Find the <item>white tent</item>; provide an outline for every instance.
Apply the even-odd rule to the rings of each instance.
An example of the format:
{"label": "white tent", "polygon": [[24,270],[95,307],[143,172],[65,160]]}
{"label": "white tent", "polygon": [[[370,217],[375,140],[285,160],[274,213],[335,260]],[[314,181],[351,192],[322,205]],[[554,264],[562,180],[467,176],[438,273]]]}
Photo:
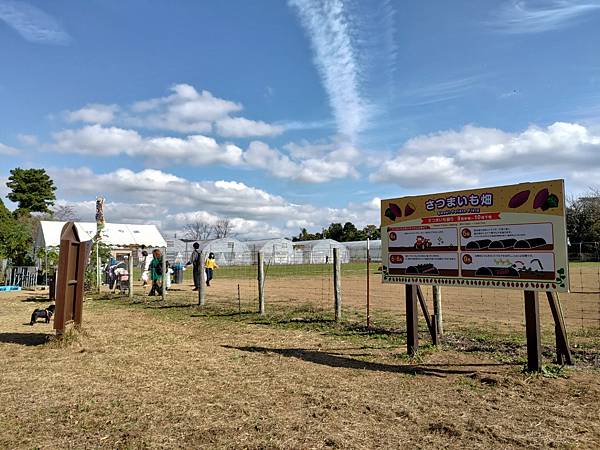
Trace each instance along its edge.
{"label": "white tent", "polygon": [[203,253],[203,257],[206,258],[210,252],[214,253],[217,264],[222,266],[251,264],[252,260],[252,257],[250,249],[247,244],[238,240],[231,238],[223,238],[204,241],[198,241],[200,246],[199,250]]}
{"label": "white tent", "polygon": [[349,260],[349,256],[348,249],[343,244],[331,239],[320,239],[322,240],[299,241],[293,242],[294,252],[294,262],[297,264],[312,264],[333,263],[333,248],[338,248],[340,256],[341,263],[347,263]]}
{"label": "white tent", "polygon": [[294,254],[294,249],[292,241],[282,238],[275,238],[273,239],[266,239],[262,240],[246,241],[252,253],[254,262],[257,262],[257,253],[262,251],[265,264],[290,264],[293,262]]}
{"label": "white tent", "polygon": [[[112,248],[138,248],[143,246],[154,248],[163,248],[167,247],[167,243],[155,225],[118,224],[110,223],[106,223],[102,231],[102,242]],[[36,235],[35,246],[37,249],[41,248],[58,247],[60,244],[60,236],[62,229],[66,223],[61,221],[41,221]],[[81,241],[92,240],[96,233],[96,222],[75,222]]]}
{"label": "white tent", "polygon": [[[366,261],[367,243],[366,239],[365,241],[352,241],[343,243],[347,248],[349,253],[349,257],[350,261]],[[369,254],[371,261],[376,262],[381,261],[381,240],[369,240]]]}

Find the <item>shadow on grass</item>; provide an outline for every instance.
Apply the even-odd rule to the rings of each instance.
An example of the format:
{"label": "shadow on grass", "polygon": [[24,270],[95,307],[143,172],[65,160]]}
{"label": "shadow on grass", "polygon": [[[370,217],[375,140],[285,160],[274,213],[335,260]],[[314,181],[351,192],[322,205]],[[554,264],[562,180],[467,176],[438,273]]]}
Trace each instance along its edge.
{"label": "shadow on grass", "polygon": [[[258,314],[256,312],[246,311],[242,311],[241,313],[239,312],[231,312],[215,313],[209,312],[205,313],[201,313],[191,314],[190,317],[227,317],[246,316],[250,316]],[[196,306],[198,305],[193,305]]]}
{"label": "shadow on grass", "polygon": [[0,333],[0,343],[10,343],[22,345],[27,346],[36,346],[44,344],[48,341],[51,335],[44,333]]}
{"label": "shadow on grass", "polygon": [[23,302],[41,303],[45,303],[46,302],[51,303],[52,301],[50,300],[48,295],[44,296],[33,296],[20,300]]}
{"label": "shadow on grass", "polygon": [[[290,357],[299,359],[313,363],[331,367],[396,373],[400,373],[412,375],[423,375],[439,377],[445,377],[449,375],[468,375],[474,372],[467,367],[473,367],[473,365],[467,364],[463,366],[459,365],[453,367],[466,367],[462,370],[458,369],[442,368],[438,366],[421,364],[417,365],[410,364],[398,365],[364,361],[345,356],[332,352],[293,348],[271,348],[252,346],[246,346],[240,347],[224,345],[224,348],[234,349],[247,352],[267,354],[272,353],[286,357]],[[500,364],[485,364],[487,366],[498,365]]]}

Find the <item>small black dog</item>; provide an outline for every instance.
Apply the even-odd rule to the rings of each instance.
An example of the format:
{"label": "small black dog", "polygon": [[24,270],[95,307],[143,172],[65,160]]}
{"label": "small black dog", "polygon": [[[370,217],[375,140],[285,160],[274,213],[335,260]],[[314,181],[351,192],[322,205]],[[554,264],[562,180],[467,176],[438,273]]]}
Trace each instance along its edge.
{"label": "small black dog", "polygon": [[43,309],[35,309],[32,314],[30,324],[31,325],[33,326],[36,322],[38,318],[40,318],[45,319],[45,323],[49,323],[49,322],[55,311],[55,305],[53,304],[48,307],[49,308]]}

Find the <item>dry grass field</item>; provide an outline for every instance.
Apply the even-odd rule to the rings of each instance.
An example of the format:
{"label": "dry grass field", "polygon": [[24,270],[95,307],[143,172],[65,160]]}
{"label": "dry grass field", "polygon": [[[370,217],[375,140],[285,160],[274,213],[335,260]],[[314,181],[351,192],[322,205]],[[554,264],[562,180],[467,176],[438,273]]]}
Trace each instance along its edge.
{"label": "dry grass field", "polygon": [[406,358],[401,318],[379,314],[376,321],[383,326],[370,332],[356,324],[361,315],[347,307],[348,323],[337,326],[322,309],[302,302],[290,309],[271,304],[266,318],[251,313],[248,300],[238,315],[236,300],[227,296],[225,280],[216,280],[206,308],[194,306],[195,297],[188,289],[170,292],[166,302],[136,295],[133,301],[104,294],[87,299],[84,308],[84,330],[59,343],[52,339],[51,324],[26,325],[33,308],[47,304],[44,298],[30,293],[4,294],[0,297],[0,366],[3,372],[0,387],[0,448],[396,448],[400,447],[493,448],[598,448],[600,444],[600,371],[598,367],[599,332],[591,330],[571,334],[578,366],[564,369],[551,364],[551,334],[544,334],[547,369],[541,374],[522,373],[525,351],[520,332],[450,321],[445,344],[436,350],[425,344],[417,358]]}

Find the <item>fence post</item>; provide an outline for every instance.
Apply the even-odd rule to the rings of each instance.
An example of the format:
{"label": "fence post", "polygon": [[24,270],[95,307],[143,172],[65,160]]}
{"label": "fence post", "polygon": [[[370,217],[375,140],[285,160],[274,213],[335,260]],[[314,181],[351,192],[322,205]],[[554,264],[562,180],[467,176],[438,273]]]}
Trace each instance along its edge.
{"label": "fence post", "polygon": [[204,266],[205,262],[204,257],[204,253],[205,252],[201,251],[199,256],[200,262],[200,284],[198,290],[198,303],[200,306],[204,306],[206,301],[205,299],[206,285],[206,275]]}
{"label": "fence post", "polygon": [[166,268],[167,249],[165,246],[164,251],[162,257],[162,301],[165,301],[166,297],[166,286],[167,286],[166,282],[168,274],[167,275]]}
{"label": "fence post", "polygon": [[434,314],[436,321],[437,332],[439,336],[443,336],[443,320],[442,315],[441,292],[441,287],[437,285],[433,285],[433,300]]}
{"label": "fence post", "polygon": [[265,315],[264,290],[264,265],[263,254],[260,250],[258,253],[258,287],[259,307],[259,311],[260,315]]}
{"label": "fence post", "polygon": [[128,268],[129,276],[128,281],[129,295],[129,299],[133,299],[133,280],[134,276],[133,271],[134,271],[133,256],[133,251],[132,249],[128,262]]}
{"label": "fence post", "polygon": [[342,317],[342,303],[341,280],[341,262],[338,248],[333,248],[334,277],[334,297],[335,319],[336,321],[340,321]]}

